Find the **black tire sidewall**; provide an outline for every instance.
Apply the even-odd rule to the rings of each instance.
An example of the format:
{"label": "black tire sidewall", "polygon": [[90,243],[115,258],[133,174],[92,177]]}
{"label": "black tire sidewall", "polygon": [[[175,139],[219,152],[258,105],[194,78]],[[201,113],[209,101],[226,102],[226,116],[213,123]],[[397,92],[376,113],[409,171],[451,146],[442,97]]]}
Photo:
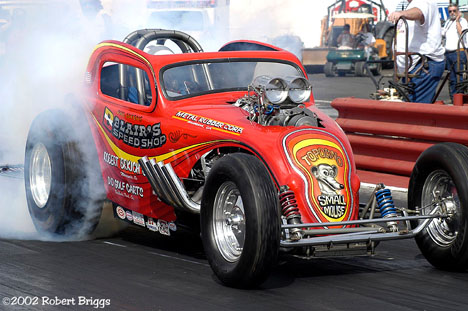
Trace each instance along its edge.
{"label": "black tire sidewall", "polygon": [[[276,189],[265,167],[256,157],[245,154],[233,154],[225,156],[216,162],[208,176],[203,195],[201,211],[201,220],[202,238],[207,258],[214,272],[225,285],[236,287],[250,287],[258,285],[265,280],[277,258],[280,239],[280,220],[279,205],[276,193]],[[215,241],[212,225],[214,202],[219,187],[226,181],[232,181],[236,184],[243,201],[246,225],[244,248],[238,261],[232,263],[225,260],[220,253]],[[273,206],[264,206],[269,201]]]}
{"label": "black tire sidewall", "polygon": [[361,76],[359,77],[365,76],[365,71],[366,71],[364,66],[365,62],[362,62],[360,61],[355,63],[355,72],[356,76]]}
{"label": "black tire sidewall", "polygon": [[[60,110],[48,110],[38,115],[31,125],[26,145],[25,160],[25,185],[28,208],[36,229],[42,234],[59,235],[74,239],[79,238],[84,238],[96,228],[101,214],[103,201],[105,194],[103,187],[102,178],[96,179],[100,171],[94,145],[85,148],[89,154],[84,153],[83,144],[94,144],[91,139],[87,141],[78,141],[75,135],[76,131],[80,131],[82,137],[92,138],[90,132],[86,121],[79,112],[75,111],[73,115],[69,115]],[[48,151],[51,167],[51,185],[49,198],[44,207],[40,208],[31,196],[30,173],[31,154],[35,145],[42,143]],[[85,175],[91,170],[96,172],[96,176],[89,176]],[[83,121],[80,125],[75,116]],[[90,195],[91,191],[97,195]]]}
{"label": "black tire sidewall", "polygon": [[[447,247],[443,247],[436,244],[425,229],[415,237],[418,246],[423,254],[430,263],[436,267],[448,270],[465,270],[468,266],[468,237],[467,239],[468,228],[468,148],[462,145],[451,143],[442,143],[433,146],[424,151],[418,159],[412,173],[408,190],[408,207],[411,209],[421,206],[421,197],[424,183],[430,173],[436,170],[443,170],[449,174],[456,186],[461,208],[460,215],[460,222],[457,237],[453,244]],[[411,224],[414,227],[416,223]]]}
{"label": "black tire sidewall", "polygon": [[[56,133],[50,124],[42,114],[35,119],[30,129],[26,145],[25,162],[25,182],[28,207],[30,213],[37,230],[42,233],[54,233],[60,230],[62,221],[65,216],[65,181],[64,161],[62,147],[56,136]],[[50,194],[47,203],[42,208],[37,205],[32,197],[30,181],[30,169],[31,157],[34,147],[39,144],[43,144],[47,151],[49,156],[51,167],[51,183]]]}
{"label": "black tire sidewall", "polygon": [[327,77],[334,77],[335,75],[335,73],[333,67],[334,66],[332,62],[327,62],[324,66],[324,72]]}

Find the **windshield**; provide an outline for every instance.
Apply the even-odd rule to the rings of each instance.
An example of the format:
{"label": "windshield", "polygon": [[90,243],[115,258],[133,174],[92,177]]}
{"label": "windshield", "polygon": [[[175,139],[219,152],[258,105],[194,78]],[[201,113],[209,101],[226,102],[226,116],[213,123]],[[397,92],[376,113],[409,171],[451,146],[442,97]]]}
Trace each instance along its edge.
{"label": "windshield", "polygon": [[252,82],[254,78],[263,75],[267,75],[273,77],[298,76],[304,77],[302,71],[292,63],[285,63],[269,60],[236,61],[230,60],[190,64],[184,64],[164,70],[162,74],[163,91],[169,99],[178,99],[182,97],[189,97],[208,93],[240,90],[247,90],[248,85]]}

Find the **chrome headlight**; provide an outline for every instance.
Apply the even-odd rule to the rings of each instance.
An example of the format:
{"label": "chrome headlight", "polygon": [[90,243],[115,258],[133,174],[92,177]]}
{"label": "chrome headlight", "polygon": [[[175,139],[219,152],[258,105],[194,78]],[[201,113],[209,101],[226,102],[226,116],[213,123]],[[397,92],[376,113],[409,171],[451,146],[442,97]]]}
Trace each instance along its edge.
{"label": "chrome headlight", "polygon": [[268,76],[260,76],[254,79],[253,85],[258,88],[263,89],[265,96],[270,103],[275,104],[279,104],[285,101],[288,95],[288,86],[285,80],[278,78],[272,78]]}
{"label": "chrome headlight", "polygon": [[311,93],[312,86],[308,80],[302,77],[287,77],[286,80],[288,83],[289,93],[288,91],[289,98],[295,103],[299,103],[297,104],[303,103],[309,100]]}

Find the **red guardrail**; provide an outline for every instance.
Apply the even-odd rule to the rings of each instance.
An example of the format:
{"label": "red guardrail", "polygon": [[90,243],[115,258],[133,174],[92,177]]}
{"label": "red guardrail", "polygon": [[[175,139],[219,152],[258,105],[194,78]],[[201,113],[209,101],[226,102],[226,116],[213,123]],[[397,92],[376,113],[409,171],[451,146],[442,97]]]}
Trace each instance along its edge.
{"label": "red guardrail", "polygon": [[382,101],[353,98],[337,98],[330,105],[340,113],[336,120],[346,133],[352,146],[359,175],[362,181],[371,183],[382,182],[388,185],[407,187],[408,181],[415,162],[420,154],[431,145],[440,142],[454,142],[468,145],[468,106],[454,106]]}

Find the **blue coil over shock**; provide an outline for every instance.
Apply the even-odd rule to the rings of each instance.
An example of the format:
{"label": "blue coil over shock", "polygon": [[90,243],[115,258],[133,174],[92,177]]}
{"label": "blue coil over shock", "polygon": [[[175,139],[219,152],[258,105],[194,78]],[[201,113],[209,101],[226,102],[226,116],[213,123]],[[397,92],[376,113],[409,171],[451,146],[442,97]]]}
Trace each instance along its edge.
{"label": "blue coil over shock", "polygon": [[[398,216],[393,200],[390,189],[383,188],[375,192],[377,207],[379,208],[380,212],[382,218],[389,218]],[[395,232],[398,230],[396,221],[390,221],[386,223],[388,227],[391,231]]]}
{"label": "blue coil over shock", "polygon": [[377,205],[380,211],[382,217],[384,218],[397,216],[397,214],[391,193],[392,192],[388,189],[384,188],[385,189],[378,190],[375,194],[377,202]]}

